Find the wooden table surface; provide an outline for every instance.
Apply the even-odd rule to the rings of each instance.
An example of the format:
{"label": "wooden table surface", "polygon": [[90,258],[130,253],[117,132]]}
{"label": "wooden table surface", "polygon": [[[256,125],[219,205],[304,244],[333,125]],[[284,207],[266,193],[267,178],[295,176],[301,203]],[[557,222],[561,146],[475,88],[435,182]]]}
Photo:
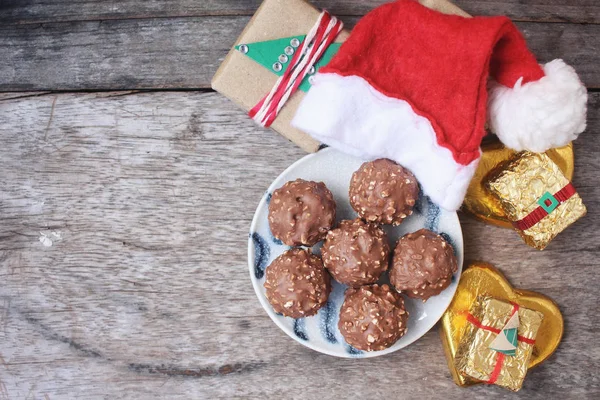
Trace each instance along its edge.
{"label": "wooden table surface", "polygon": [[[256,205],[273,178],[304,153],[273,132],[260,129],[229,101],[208,89],[211,76],[259,4],[259,0],[156,0],[134,1],[0,0],[0,399],[298,398],[303,399],[346,398],[434,399],[511,398],[516,396],[502,388],[481,386],[465,389],[455,386],[447,368],[437,328],[406,349],[372,360],[345,360],[319,354],[294,342],[273,324],[256,299],[248,275],[246,252],[247,234]],[[576,68],[589,89],[588,129],[575,144],[576,160],[575,184],[588,207],[588,216],[561,235],[542,253],[525,246],[514,232],[487,225],[462,214],[467,259],[489,261],[501,269],[515,286],[545,293],[559,304],[566,321],[565,337],[554,356],[529,373],[519,397],[530,399],[600,399],[598,325],[600,169],[600,3],[596,0],[459,0],[458,5],[473,15],[506,14],[515,20],[541,62],[561,57]],[[326,7],[352,26],[359,17],[382,2],[378,0],[318,1],[317,6]]]}

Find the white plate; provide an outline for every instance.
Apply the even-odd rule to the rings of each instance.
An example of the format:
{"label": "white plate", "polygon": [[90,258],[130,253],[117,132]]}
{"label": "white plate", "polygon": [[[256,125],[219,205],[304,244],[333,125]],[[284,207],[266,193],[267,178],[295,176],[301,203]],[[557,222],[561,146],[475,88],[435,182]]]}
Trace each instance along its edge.
{"label": "white plate", "polygon": [[[463,238],[459,220],[455,212],[448,212],[434,205],[427,196],[421,194],[415,206],[413,215],[408,218],[398,227],[384,226],[390,240],[390,246],[393,250],[397,239],[407,233],[416,231],[424,227],[441,234],[453,245],[458,259],[459,271],[453,276],[451,285],[439,295],[431,298],[426,302],[405,297],[406,306],[410,314],[407,333],[391,347],[381,351],[367,352],[354,349],[345,342],[337,327],[340,307],[343,302],[346,286],[333,281],[333,289],[327,304],[315,316],[303,318],[297,320],[275,313],[265,297],[264,280],[264,270],[277,257],[290,248],[274,238],[270,231],[268,221],[268,205],[272,192],[287,182],[298,178],[324,182],[333,194],[337,205],[337,221],[357,218],[356,214],[350,205],[348,195],[349,183],[352,175],[364,161],[344,154],[330,148],[326,148],[314,154],[307,155],[286,169],[271,185],[260,202],[253,219],[250,232],[248,246],[249,269],[252,282],[258,298],[272,320],[287,334],[300,343],[316,351],[334,356],[359,358],[379,356],[393,352],[409,345],[421,337],[431,329],[441,317],[453,298],[462,269],[463,259]],[[313,250],[318,254],[321,242]],[[381,280],[387,281],[387,273]]]}

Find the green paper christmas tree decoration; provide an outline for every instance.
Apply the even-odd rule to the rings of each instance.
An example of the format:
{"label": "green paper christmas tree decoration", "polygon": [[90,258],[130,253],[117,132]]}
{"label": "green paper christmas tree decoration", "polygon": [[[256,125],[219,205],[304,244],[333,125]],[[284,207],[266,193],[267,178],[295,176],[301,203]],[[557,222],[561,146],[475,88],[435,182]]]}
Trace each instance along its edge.
{"label": "green paper christmas tree decoration", "polygon": [[[297,50],[301,42],[305,39],[306,35],[302,35],[260,42],[236,45],[234,48],[269,70],[278,76],[282,76],[289,67],[292,57]],[[311,85],[309,77],[318,71],[320,67],[325,66],[339,50],[341,43],[333,43],[327,49],[319,61],[315,64],[315,68],[303,81],[299,87],[300,90],[306,92],[310,89]]]}
{"label": "green paper christmas tree decoration", "polygon": [[490,345],[491,349],[509,356],[515,356],[518,342],[518,329],[519,323],[518,310],[512,316],[494,340]]}

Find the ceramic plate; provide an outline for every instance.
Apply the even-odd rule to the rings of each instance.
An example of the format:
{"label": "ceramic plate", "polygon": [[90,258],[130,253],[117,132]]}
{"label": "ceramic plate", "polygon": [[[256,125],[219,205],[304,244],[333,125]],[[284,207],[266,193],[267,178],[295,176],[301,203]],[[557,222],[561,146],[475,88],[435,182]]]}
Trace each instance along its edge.
{"label": "ceramic plate", "polygon": [[[287,334],[300,343],[316,351],[334,356],[359,358],[379,356],[396,351],[411,344],[430,330],[441,317],[453,298],[462,269],[463,259],[463,240],[461,228],[456,212],[449,212],[439,208],[426,196],[421,194],[415,205],[413,215],[408,218],[398,227],[384,226],[390,240],[390,247],[393,249],[397,240],[405,234],[424,228],[440,233],[453,246],[458,259],[459,271],[453,276],[451,285],[439,295],[431,298],[426,302],[405,297],[406,306],[410,314],[407,333],[391,347],[383,351],[366,352],[355,349],[347,344],[337,327],[339,311],[344,299],[345,286],[332,280],[332,291],[326,305],[315,316],[294,319],[275,313],[265,297],[264,281],[266,268],[274,259],[290,248],[273,237],[270,231],[268,221],[268,206],[272,192],[287,182],[298,178],[324,182],[333,194],[337,205],[337,221],[357,218],[356,214],[350,205],[348,195],[349,183],[352,175],[364,161],[341,153],[331,148],[327,148],[304,157],[292,165],[273,182],[261,200],[254,216],[249,237],[248,250],[250,275],[256,293],[262,305],[273,321]],[[320,254],[321,242],[313,248],[313,252]],[[387,282],[387,273],[381,280]]]}

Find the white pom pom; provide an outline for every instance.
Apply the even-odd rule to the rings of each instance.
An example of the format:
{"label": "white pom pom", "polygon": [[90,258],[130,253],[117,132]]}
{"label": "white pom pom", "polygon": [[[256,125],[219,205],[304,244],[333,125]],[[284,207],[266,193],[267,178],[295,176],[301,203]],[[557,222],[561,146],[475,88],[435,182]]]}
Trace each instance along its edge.
{"label": "white pom pom", "polygon": [[521,84],[522,78],[518,80],[512,89],[495,82],[490,82],[490,87],[488,103],[488,121],[491,129],[507,147],[520,151],[529,150],[535,152],[543,152],[549,149],[566,145],[586,129],[587,91],[573,68],[560,59],[556,59],[543,66],[545,76],[539,80]]}

